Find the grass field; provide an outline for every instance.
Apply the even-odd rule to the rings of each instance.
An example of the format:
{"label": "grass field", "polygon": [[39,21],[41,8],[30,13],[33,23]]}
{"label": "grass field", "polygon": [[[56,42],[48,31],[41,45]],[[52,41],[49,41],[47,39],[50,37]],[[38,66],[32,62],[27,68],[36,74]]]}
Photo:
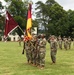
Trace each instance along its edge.
{"label": "grass field", "polygon": [[55,65],[51,65],[51,61],[50,54],[49,44],[47,44],[47,48],[45,62],[46,60],[45,64],[45,68],[43,69],[42,70],[29,64],[27,64],[25,53],[23,56],[22,53],[23,44],[22,42],[22,46],[19,46],[18,42],[5,42],[7,43],[3,42],[0,42],[0,75],[74,75],[74,48],[73,44],[71,49],[66,51],[66,50],[63,49],[63,50],[58,49],[57,56],[57,61]]}

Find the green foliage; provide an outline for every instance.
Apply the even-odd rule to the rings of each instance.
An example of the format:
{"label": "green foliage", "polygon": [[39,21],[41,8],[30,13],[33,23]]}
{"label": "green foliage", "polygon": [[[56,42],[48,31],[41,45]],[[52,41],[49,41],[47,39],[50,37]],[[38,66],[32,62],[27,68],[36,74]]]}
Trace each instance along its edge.
{"label": "green foliage", "polygon": [[2,41],[2,37],[0,35],[0,41]]}
{"label": "green foliage", "polygon": [[4,7],[3,6],[1,1],[0,4],[0,13]]}
{"label": "green foliage", "polygon": [[[65,36],[69,36],[74,37],[74,11],[70,10],[69,11],[65,11],[62,6],[61,6],[54,0],[46,0],[46,1],[44,4],[42,1],[38,1],[36,4],[36,8],[35,8],[37,12],[36,13],[36,19],[32,21],[33,27],[37,26],[38,28],[38,33],[43,33],[47,35],[45,36],[48,36],[52,34],[56,35],[57,37],[58,35]],[[27,18],[27,14],[28,4],[29,0],[23,0],[25,1],[19,0],[5,0],[8,4],[5,6],[6,8],[16,21],[23,31],[26,29]],[[3,17],[4,16],[0,15],[0,29],[4,31],[4,22],[5,22]],[[21,30],[19,28],[14,31],[15,32],[16,30],[19,35],[20,36],[23,34]],[[1,1],[0,4],[0,10],[4,9],[3,8]],[[0,34],[3,35],[3,32]],[[41,30],[40,28],[41,25]]]}
{"label": "green foliage", "polygon": [[68,21],[69,25],[69,35],[72,37],[74,37],[74,11],[70,10],[66,13],[68,13],[68,19],[69,23]]}
{"label": "green foliage", "polygon": [[45,67],[42,71],[41,69],[30,64],[27,64],[26,56],[26,52],[23,56],[22,54],[22,50],[23,44],[23,42],[21,47],[20,47],[18,42],[0,42],[0,75],[74,75],[74,59],[73,61],[74,55],[74,48],[73,43],[71,49],[66,51],[66,50],[63,49],[63,50],[58,49],[56,58],[57,58],[56,64],[51,65],[50,51],[50,47],[48,43],[47,45],[46,50],[46,55],[45,62],[46,60],[45,65]]}
{"label": "green foliage", "polygon": [[4,35],[3,34],[4,27],[3,29],[4,25],[4,17],[2,15],[3,11],[2,10],[4,9],[4,5],[3,7],[1,0],[0,3],[0,35]]}
{"label": "green foliage", "polygon": [[37,10],[36,15],[37,20],[39,24],[40,25],[44,26],[45,29],[44,30],[45,32],[43,33],[47,34],[48,37],[51,33],[52,34],[59,36],[57,35],[65,36],[63,35],[68,36],[70,35],[68,33],[69,29],[68,16],[67,12],[63,9],[63,7],[58,4],[55,0],[47,0],[45,4],[40,1],[37,2],[36,5],[37,6],[36,9]]}
{"label": "green foliage", "polygon": [[38,27],[38,23],[37,20],[33,20],[32,23],[33,21],[33,27]]}
{"label": "green foliage", "polygon": [[1,15],[0,18],[0,35],[3,35],[4,33],[4,29],[5,21],[5,17]]}

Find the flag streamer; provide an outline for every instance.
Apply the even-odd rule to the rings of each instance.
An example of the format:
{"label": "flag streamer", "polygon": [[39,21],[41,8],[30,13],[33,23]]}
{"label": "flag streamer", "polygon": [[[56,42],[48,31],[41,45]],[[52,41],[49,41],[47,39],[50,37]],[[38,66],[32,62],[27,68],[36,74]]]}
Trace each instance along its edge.
{"label": "flag streamer", "polygon": [[27,25],[26,29],[27,35],[30,39],[32,38],[31,31],[32,23],[32,19],[31,8],[31,4],[29,4],[28,14],[27,21]]}

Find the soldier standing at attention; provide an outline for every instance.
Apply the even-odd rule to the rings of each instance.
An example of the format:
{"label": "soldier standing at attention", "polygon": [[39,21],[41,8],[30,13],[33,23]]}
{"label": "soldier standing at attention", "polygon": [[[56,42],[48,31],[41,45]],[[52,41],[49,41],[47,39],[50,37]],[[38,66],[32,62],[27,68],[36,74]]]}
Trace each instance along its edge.
{"label": "soldier standing at attention", "polygon": [[40,47],[39,51],[40,63],[40,67],[42,70],[45,66],[45,60],[46,48],[46,40],[44,36],[45,35],[41,35],[41,38],[39,44],[39,49]]}
{"label": "soldier standing at attention", "polygon": [[53,64],[57,63],[56,62],[56,58],[57,48],[57,41],[54,35],[52,35],[50,41],[51,39],[50,44],[50,48],[51,52],[50,52],[52,63]]}
{"label": "soldier standing at attention", "polygon": [[64,40],[64,49],[67,50],[68,48],[68,39],[66,37],[62,40]]}
{"label": "soldier standing at attention", "polygon": [[71,39],[69,35],[68,42],[68,46],[70,50],[71,47]]}
{"label": "soldier standing at attention", "polygon": [[39,49],[40,37],[42,35],[38,35],[37,37],[36,44],[37,53],[36,60],[36,66],[39,67],[40,67],[40,60],[39,53],[40,47]]}
{"label": "soldier standing at attention", "polygon": [[32,49],[31,47],[32,51],[32,62],[33,66],[36,66],[36,57],[37,53],[36,50],[37,52],[36,47],[36,40],[37,36],[35,35],[34,34],[32,41]]}
{"label": "soldier standing at attention", "polygon": [[19,43],[19,46],[21,46],[21,36],[19,36],[19,41],[18,39]]}
{"label": "soldier standing at attention", "polygon": [[58,38],[58,40],[59,48],[62,49],[62,39],[60,35]]}

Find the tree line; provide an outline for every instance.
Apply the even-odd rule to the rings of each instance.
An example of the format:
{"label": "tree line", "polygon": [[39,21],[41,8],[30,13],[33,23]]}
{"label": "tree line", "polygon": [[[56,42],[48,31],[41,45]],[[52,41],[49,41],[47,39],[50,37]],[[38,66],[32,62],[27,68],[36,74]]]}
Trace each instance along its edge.
{"label": "tree line", "polygon": [[[41,33],[42,33],[46,34],[47,38],[49,35],[53,35],[52,34],[57,36],[61,35],[63,38],[63,36],[67,36],[67,37],[69,36],[74,37],[74,10],[71,10],[71,9],[67,11],[63,9],[64,8],[60,5],[54,0],[46,0],[46,2],[44,3],[41,1],[36,2],[35,11],[34,11],[36,15],[36,18],[33,20],[32,21],[33,27],[37,27],[38,29],[38,34]],[[23,31],[26,30],[27,15],[28,5],[28,1],[30,0],[23,0],[25,1],[19,0],[3,0],[8,4],[6,5],[4,7],[0,1],[0,35],[3,35],[5,22],[5,15],[1,15],[3,14],[2,9],[4,9],[8,10],[18,24],[22,29]],[[20,37],[22,34],[23,34],[19,28],[15,30],[14,32],[15,34],[15,31],[19,34]]]}

